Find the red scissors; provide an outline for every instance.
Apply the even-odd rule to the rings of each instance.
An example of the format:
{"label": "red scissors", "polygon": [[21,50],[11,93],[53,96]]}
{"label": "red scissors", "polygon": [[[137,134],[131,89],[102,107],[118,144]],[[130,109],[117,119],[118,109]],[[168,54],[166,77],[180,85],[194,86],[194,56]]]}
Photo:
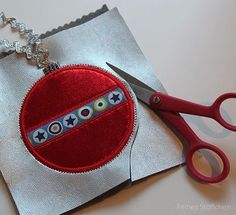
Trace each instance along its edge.
{"label": "red scissors", "polygon": [[[236,131],[236,126],[234,126],[225,121],[221,115],[220,110],[220,106],[225,100],[229,99],[236,98],[236,93],[228,93],[224,94],[217,98],[215,102],[210,106],[205,106],[197,104],[177,98],[168,95],[160,92],[157,92],[139,80],[125,72],[111,64],[107,63],[108,66],[128,82],[135,93],[138,99],[148,105],[151,109],[155,110],[160,117],[166,120],[184,137],[187,143],[186,154],[186,161],[187,167],[191,175],[195,177],[199,180],[203,182],[210,183],[216,183],[221,181],[225,179],[229,174],[230,166],[228,159],[224,153],[224,152],[215,146],[205,142],[200,139],[189,126],[183,118],[179,113],[183,113],[207,117],[214,119],[224,127],[232,131]],[[193,157],[194,153],[201,149],[206,149],[216,153],[221,159],[223,164],[223,168],[220,175],[210,177],[204,175],[197,170],[194,166],[193,161]]]}

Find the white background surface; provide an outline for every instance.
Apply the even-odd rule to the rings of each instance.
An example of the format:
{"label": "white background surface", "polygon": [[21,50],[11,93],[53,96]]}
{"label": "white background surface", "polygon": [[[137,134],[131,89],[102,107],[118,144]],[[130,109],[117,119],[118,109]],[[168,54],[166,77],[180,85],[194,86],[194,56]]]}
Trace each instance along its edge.
{"label": "white background surface", "polygon": [[[236,0],[162,0],[130,1],[120,0],[100,1],[72,0],[68,1],[48,0],[33,1],[27,0],[0,0],[1,9],[9,16],[17,17],[39,33],[69,22],[101,7],[104,2],[111,8],[117,6],[137,41],[150,63],[155,69],[158,76],[168,91],[172,95],[201,103],[209,103],[224,92],[236,92]],[[200,184],[187,175],[184,168],[180,167],[155,175],[98,203],[74,213],[77,214],[105,215],[110,214],[116,215],[125,214],[201,214],[228,215],[235,214],[236,208],[235,202],[236,196],[236,134],[228,132],[215,123],[209,120],[203,121],[213,129],[211,134],[198,125],[202,119],[187,116],[188,121],[200,137],[206,141],[216,144],[226,153],[230,160],[231,166],[231,172],[228,178],[222,183],[215,185]],[[0,181],[0,214],[9,215],[17,213],[4,184]],[[236,101],[227,107],[236,123]]]}

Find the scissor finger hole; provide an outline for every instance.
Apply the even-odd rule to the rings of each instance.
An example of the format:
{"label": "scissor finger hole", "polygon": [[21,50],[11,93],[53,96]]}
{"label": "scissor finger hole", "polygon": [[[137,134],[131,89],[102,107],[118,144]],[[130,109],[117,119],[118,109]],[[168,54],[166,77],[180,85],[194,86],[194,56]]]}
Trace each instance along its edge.
{"label": "scissor finger hole", "polygon": [[192,158],[192,162],[193,166],[197,172],[205,177],[213,178],[217,177],[221,175],[223,170],[223,162],[219,155],[218,154],[211,150],[207,149],[203,148],[205,149],[199,149],[194,152]]}
{"label": "scissor finger hole", "polygon": [[221,103],[220,108],[220,114],[223,119],[226,122],[231,125],[232,125],[236,126],[236,114],[235,109],[236,111],[236,99],[234,98],[230,98],[225,100]]}

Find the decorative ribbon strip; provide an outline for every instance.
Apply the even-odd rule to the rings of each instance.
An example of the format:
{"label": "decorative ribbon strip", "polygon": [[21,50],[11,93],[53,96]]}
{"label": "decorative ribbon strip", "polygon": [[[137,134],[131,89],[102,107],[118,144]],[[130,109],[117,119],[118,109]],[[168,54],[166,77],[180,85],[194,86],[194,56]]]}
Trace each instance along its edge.
{"label": "decorative ribbon strip", "polygon": [[27,133],[29,139],[33,146],[35,147],[64,133],[88,121],[110,109],[117,105],[127,100],[123,92],[119,87],[111,92],[108,93],[75,110],[44,125],[43,125],[36,129]]}

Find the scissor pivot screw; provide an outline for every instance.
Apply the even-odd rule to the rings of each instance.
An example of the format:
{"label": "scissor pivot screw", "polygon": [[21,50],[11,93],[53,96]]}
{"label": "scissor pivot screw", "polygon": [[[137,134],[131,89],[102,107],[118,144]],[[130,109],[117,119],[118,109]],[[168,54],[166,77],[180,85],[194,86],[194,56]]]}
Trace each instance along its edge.
{"label": "scissor pivot screw", "polygon": [[154,96],[153,98],[153,102],[154,104],[158,104],[160,102],[160,98],[158,96]]}

